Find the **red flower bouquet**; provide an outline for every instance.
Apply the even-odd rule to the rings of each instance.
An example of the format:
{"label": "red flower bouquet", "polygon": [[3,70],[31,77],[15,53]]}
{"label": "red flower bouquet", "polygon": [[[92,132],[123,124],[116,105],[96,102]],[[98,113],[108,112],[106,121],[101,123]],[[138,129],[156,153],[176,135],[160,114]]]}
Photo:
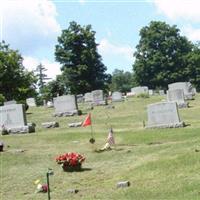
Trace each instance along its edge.
{"label": "red flower bouquet", "polygon": [[56,159],[57,164],[60,164],[62,167],[64,171],[80,171],[81,169],[82,164],[85,160],[85,156],[84,158],[81,154],[70,152],[68,153],[67,153],[57,156]]}

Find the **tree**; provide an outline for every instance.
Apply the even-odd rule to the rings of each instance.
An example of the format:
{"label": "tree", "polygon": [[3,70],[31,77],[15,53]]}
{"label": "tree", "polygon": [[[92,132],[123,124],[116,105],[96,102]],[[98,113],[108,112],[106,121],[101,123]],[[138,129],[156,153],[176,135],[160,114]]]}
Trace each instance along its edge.
{"label": "tree", "polygon": [[48,82],[45,88],[46,88],[46,95],[49,99],[53,99],[53,97],[57,97],[57,95],[62,96],[60,95],[66,94],[68,93],[67,89],[66,89],[64,81],[62,75],[57,75],[56,80],[51,80],[53,81]]}
{"label": "tree", "polygon": [[17,50],[13,50],[9,48],[9,45],[5,44],[4,40],[3,42],[0,43],[0,89],[1,93],[5,98],[7,100],[13,100],[11,99],[20,100],[24,100],[28,97],[35,95],[35,87],[36,79],[33,73],[34,72],[28,72],[24,67],[22,63],[23,59],[19,52]]}
{"label": "tree", "polygon": [[38,78],[38,84],[40,91],[40,93],[43,89],[45,85],[45,81],[51,79],[49,78],[48,78],[46,74],[44,72],[48,70],[40,63],[37,67],[35,71],[36,73],[37,71],[36,75]]}
{"label": "tree", "polygon": [[125,92],[130,91],[131,87],[133,86],[132,79],[132,73],[128,72],[125,72],[122,70],[115,69],[112,75],[112,78],[110,88],[111,91],[116,91]]}
{"label": "tree", "polygon": [[196,44],[198,45],[194,45],[194,47],[190,53],[188,54],[187,58],[188,68],[187,66],[188,70],[188,73],[189,81],[196,87],[197,91],[200,91],[200,44]]}
{"label": "tree", "polygon": [[158,87],[165,89],[167,89],[167,84],[178,81],[189,81],[187,65],[187,56],[191,51],[193,47],[192,43],[188,41],[186,37],[180,35],[180,30],[175,26],[170,26],[164,22],[156,21],[152,21],[149,26],[143,27],[140,32],[140,39],[139,43],[136,48],[136,51],[134,55],[136,59],[133,65],[134,77],[134,81],[139,85],[149,86],[147,87],[154,89]]}
{"label": "tree", "polygon": [[58,37],[58,43],[56,47],[55,53],[56,61],[60,62],[62,66],[61,69],[64,79],[65,79],[66,87],[70,89],[70,92],[74,94],[83,93],[91,91],[95,89],[105,89],[108,77],[105,73],[107,67],[102,63],[102,59],[97,50],[97,45],[95,41],[95,33],[92,29],[91,25],[81,27],[80,25],[75,22],[70,22],[68,29],[62,31],[61,37]]}

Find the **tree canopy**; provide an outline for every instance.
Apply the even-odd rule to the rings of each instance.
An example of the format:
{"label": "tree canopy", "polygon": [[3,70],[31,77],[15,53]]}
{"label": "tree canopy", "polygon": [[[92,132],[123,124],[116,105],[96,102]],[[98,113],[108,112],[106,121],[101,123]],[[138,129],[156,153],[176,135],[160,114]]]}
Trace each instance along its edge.
{"label": "tree canopy", "polygon": [[68,88],[70,92],[74,94],[83,93],[91,91],[95,89],[104,89],[108,80],[108,76],[105,72],[107,68],[102,62],[102,58],[97,51],[97,45],[98,45],[95,41],[95,33],[92,29],[91,25],[81,26],[75,22],[71,22],[68,28],[62,31],[62,35],[58,37],[58,43],[56,46],[55,55],[56,61],[60,62],[62,66],[61,69],[63,73],[62,74],[66,84],[66,88]]}
{"label": "tree canopy", "polygon": [[10,49],[8,43],[7,45],[4,41],[0,43],[0,93],[4,96],[6,100],[10,100],[14,99],[19,101],[20,100],[24,100],[28,97],[35,95],[35,88],[34,84],[36,83],[36,79],[33,73],[34,72],[28,72],[24,67],[22,63],[23,59],[19,52],[15,50]]}
{"label": "tree canopy", "polygon": [[110,86],[110,90],[113,91],[117,91],[124,92],[131,91],[129,90],[133,87],[132,74],[131,72],[125,72],[122,70],[115,69],[112,75],[112,78]]}
{"label": "tree canopy", "polygon": [[187,60],[189,53],[191,53],[193,48],[193,44],[185,37],[180,35],[180,30],[175,26],[170,26],[164,22],[156,21],[152,21],[149,25],[142,28],[140,32],[140,38],[139,43],[136,47],[136,51],[134,55],[136,59],[133,65],[134,77],[134,81],[139,85],[143,85],[147,86],[152,89],[159,88],[167,89],[167,85],[170,83],[180,81],[189,81],[190,77],[188,73],[188,60]]}

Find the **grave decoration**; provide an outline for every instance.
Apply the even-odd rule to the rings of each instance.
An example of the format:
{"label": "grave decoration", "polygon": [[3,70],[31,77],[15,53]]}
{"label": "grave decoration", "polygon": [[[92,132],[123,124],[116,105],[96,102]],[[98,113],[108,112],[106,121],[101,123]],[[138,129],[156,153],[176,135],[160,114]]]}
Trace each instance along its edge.
{"label": "grave decoration", "polygon": [[85,157],[83,155],[76,153],[72,152],[68,152],[70,153],[67,153],[57,156],[56,159],[57,164],[61,165],[61,166],[63,169],[63,171],[70,172],[77,171],[81,171],[82,165],[82,164],[85,160]]}

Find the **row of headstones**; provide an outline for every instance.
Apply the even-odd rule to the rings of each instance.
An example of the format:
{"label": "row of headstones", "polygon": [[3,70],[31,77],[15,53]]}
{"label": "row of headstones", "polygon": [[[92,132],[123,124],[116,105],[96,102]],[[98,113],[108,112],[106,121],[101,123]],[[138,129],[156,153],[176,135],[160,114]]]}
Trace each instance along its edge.
{"label": "row of headstones", "polygon": [[194,95],[196,94],[196,89],[192,87],[192,85],[188,82],[176,82],[178,83],[169,84],[168,86],[167,97],[167,101],[165,102],[161,102],[153,104],[148,105],[147,109],[148,121],[147,128],[155,128],[178,127],[182,127],[186,124],[180,119],[178,107],[179,108],[188,107],[188,103],[184,100],[192,100]]}
{"label": "row of headstones", "polygon": [[[174,126],[174,127],[178,126],[182,126],[178,113],[177,106],[177,101],[173,101],[171,102],[164,102],[148,105],[148,127],[167,126],[168,127]],[[0,127],[6,127],[11,132],[31,132],[34,130],[34,126],[30,124],[27,124],[26,119],[24,108],[22,104],[11,104],[0,107]],[[55,112],[54,116],[67,116],[71,115],[78,114],[78,107],[76,99],[74,95],[65,95],[54,98],[54,102]],[[194,90],[189,83],[180,84],[180,83],[169,84],[168,98],[177,97],[179,93],[183,101],[184,99],[183,95],[191,98],[194,94]],[[103,92],[99,90],[97,93],[98,94],[95,102],[102,101],[103,97]],[[117,92],[113,94],[113,98],[116,94],[117,98],[122,97],[121,93]],[[191,94],[188,92],[192,91]]]}

